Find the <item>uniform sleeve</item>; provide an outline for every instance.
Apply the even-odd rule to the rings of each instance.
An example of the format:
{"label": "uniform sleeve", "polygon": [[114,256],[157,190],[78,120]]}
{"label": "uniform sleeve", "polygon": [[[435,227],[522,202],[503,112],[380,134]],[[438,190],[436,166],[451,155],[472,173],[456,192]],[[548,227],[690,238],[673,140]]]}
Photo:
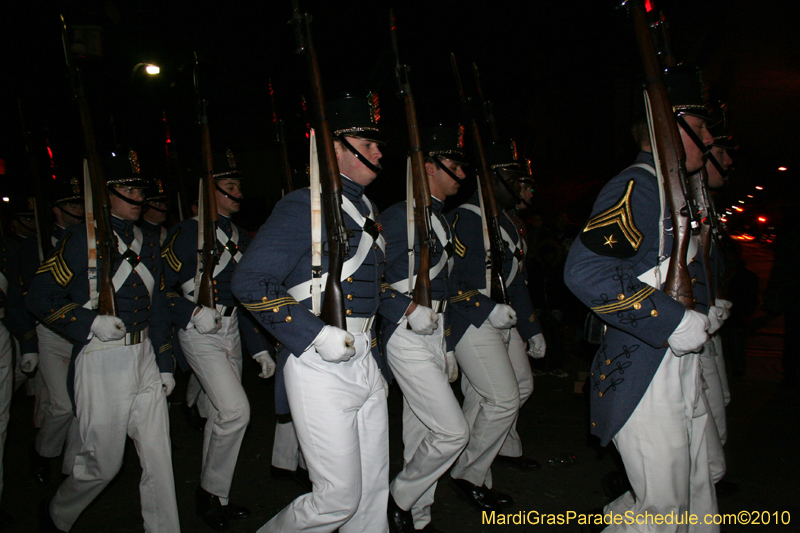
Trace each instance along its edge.
{"label": "uniform sleeve", "polygon": [[[156,356],[156,362],[161,373],[173,373],[175,364],[172,345],[172,329],[170,321],[170,302],[167,296],[167,291],[164,260],[157,256],[155,277],[156,283],[153,290],[152,301],[152,310],[151,321],[149,326],[151,342]],[[158,235],[154,235],[155,246],[158,246]]]}
{"label": "uniform sleeve", "polygon": [[535,315],[533,307],[527,287],[527,271],[522,269],[517,275],[508,290],[512,308],[514,309],[517,315],[517,329],[523,340],[527,341],[532,337],[542,332],[540,325]]}
{"label": "uniform sleeve", "polygon": [[308,348],[324,326],[324,322],[288,294],[285,282],[304,257],[309,254],[311,246],[309,193],[306,188],[294,192],[282,199],[276,206],[272,214],[259,231],[235,271],[232,280],[232,292],[261,325],[293,354],[298,357]]}
{"label": "uniform sleeve", "polygon": [[[496,302],[479,292],[478,287],[485,288],[485,251],[480,217],[463,209],[457,209],[447,217],[453,229],[453,236],[455,251],[454,267],[450,279],[450,309],[465,319],[476,328],[483,324],[494,308]],[[478,276],[483,276],[484,282],[478,286]]]}
{"label": "uniform sleeve", "polygon": [[174,226],[167,235],[161,254],[164,264],[166,291],[169,312],[168,319],[179,328],[185,329],[189,323],[197,305],[183,296],[181,286],[196,274],[197,237],[196,232],[190,230],[189,221]]}
{"label": "uniform sleeve", "polygon": [[[386,242],[385,273],[398,272],[397,268],[403,268],[404,275],[396,280],[406,279],[408,268],[408,238],[405,214],[405,202],[388,208],[381,216],[382,233]],[[389,282],[396,281],[393,277],[388,279],[382,284],[381,293],[381,305],[378,311],[382,317],[396,324],[400,323],[412,302],[412,298],[392,288]]]}
{"label": "uniform sleeve", "polygon": [[658,250],[660,204],[656,181],[648,174],[643,176],[628,172],[614,178],[601,192],[592,211],[593,215],[570,249],[565,268],[564,280],[571,291],[606,323],[629,334],[654,347],[663,346],[684,315],[685,307],[660,290],[640,281],[637,276],[637,267],[650,250]]}
{"label": "uniform sleeve", "polygon": [[3,264],[2,268],[3,274],[7,279],[8,285],[5,303],[5,316],[3,322],[11,333],[20,343],[20,348],[22,353],[38,352],[38,340],[36,336],[34,317],[24,308],[22,280],[20,273],[20,260],[14,246],[6,242],[3,246]]}
{"label": "uniform sleeve", "polygon": [[29,310],[43,323],[75,342],[85,344],[91,333],[91,326],[97,314],[94,310],[85,308],[71,298],[70,291],[78,280],[87,276],[87,250],[85,234],[69,229],[39,268],[33,278],[25,299],[25,303]]}

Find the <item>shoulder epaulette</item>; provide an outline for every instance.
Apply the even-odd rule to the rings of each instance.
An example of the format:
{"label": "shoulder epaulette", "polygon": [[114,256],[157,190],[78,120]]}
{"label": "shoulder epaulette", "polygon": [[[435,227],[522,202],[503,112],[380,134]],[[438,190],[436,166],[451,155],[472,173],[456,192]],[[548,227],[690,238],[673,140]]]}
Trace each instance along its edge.
{"label": "shoulder epaulette", "polygon": [[635,183],[634,179],[630,180],[622,197],[617,203],[605,211],[590,219],[580,236],[581,240],[585,246],[594,252],[601,255],[623,258],[628,258],[635,255],[643,240],[643,234],[636,228],[631,205],[631,198]]}

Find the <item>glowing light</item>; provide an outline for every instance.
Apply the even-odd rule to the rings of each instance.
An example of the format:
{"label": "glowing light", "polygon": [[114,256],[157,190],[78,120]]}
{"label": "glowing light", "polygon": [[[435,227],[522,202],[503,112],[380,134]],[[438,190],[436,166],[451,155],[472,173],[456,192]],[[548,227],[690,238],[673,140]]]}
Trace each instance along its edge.
{"label": "glowing light", "polygon": [[745,202],[741,200],[737,201],[741,204],[744,204]]}
{"label": "glowing light", "polygon": [[787,167],[782,166],[777,168],[779,169],[777,170],[782,171],[786,171],[788,170]]}
{"label": "glowing light", "polygon": [[741,234],[739,235],[733,235],[732,238],[737,240],[746,241],[752,241],[756,238],[754,236],[747,234]]}
{"label": "glowing light", "polygon": [[651,12],[653,8],[652,4],[650,0],[645,0],[645,8],[647,13]]}
{"label": "glowing light", "polygon": [[747,195],[748,198],[754,198],[754,196],[752,195]]}
{"label": "glowing light", "polygon": [[758,190],[763,190],[763,187],[761,186],[756,186],[755,189]]}
{"label": "glowing light", "polygon": [[160,72],[160,67],[156,65],[149,64],[145,66],[145,70],[147,74],[152,75],[158,75]]}
{"label": "glowing light", "polygon": [[7,197],[2,197],[2,201],[4,202],[8,202],[11,200]]}
{"label": "glowing light", "polygon": [[738,212],[743,212],[743,208],[738,207],[734,207],[734,209]]}
{"label": "glowing light", "polygon": [[727,222],[727,218],[723,217],[720,217],[720,221],[725,222]]}
{"label": "glowing light", "polygon": [[758,217],[758,221],[763,223],[767,221],[766,217]]}

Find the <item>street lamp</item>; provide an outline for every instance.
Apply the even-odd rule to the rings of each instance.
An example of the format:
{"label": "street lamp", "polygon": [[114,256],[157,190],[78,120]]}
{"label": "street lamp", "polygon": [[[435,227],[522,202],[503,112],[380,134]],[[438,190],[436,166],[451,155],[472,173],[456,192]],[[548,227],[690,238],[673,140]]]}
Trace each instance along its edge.
{"label": "street lamp", "polygon": [[144,67],[146,73],[151,76],[160,74],[160,67],[154,64],[150,63],[141,62],[136,64],[133,68],[131,72],[131,83],[138,69]]}

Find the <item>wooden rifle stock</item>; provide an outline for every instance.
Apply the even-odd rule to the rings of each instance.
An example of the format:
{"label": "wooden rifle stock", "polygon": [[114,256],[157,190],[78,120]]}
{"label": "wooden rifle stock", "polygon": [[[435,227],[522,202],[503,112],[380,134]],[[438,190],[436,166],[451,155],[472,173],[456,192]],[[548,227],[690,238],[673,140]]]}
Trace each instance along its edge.
{"label": "wooden rifle stock", "polygon": [[274,89],[270,78],[268,85],[272,111],[272,120],[274,128],[275,138],[279,151],[279,158],[281,169],[281,174],[283,178],[283,194],[284,196],[294,190],[291,170],[284,128],[284,121],[278,118],[274,94]]}
{"label": "wooden rifle stock", "polygon": [[97,147],[88,100],[85,94],[80,68],[71,61],[66,22],[62,15],[62,38],[67,66],[70,72],[74,93],[78,104],[92,191],[85,191],[85,195],[91,194],[96,226],[96,236],[98,256],[102,261],[97,287],[98,295],[98,303],[97,312],[102,315],[118,316],[114,287],[112,282],[117,251],[117,244],[111,221],[111,209],[108,189]]}
{"label": "wooden rifle stock", "polygon": [[694,308],[692,288],[687,265],[688,246],[691,235],[690,210],[685,193],[686,183],[686,157],[675,117],[662,76],[658,57],[642,0],[630,0],[629,4],[640,55],[643,62],[647,90],[652,117],[652,135],[655,140],[658,162],[665,182],[664,186],[673,226],[673,241],[670,262],[664,290],[668,295],[690,309]]}
{"label": "wooden rifle stock", "polygon": [[341,209],[343,189],[336,156],[331,128],[327,119],[324,94],[318,62],[312,39],[310,27],[310,16],[306,13],[301,13],[296,0],[293,3],[293,17],[291,22],[294,26],[298,45],[298,52],[304,56],[310,85],[310,99],[312,107],[312,122],[319,142],[318,153],[320,171],[321,193],[326,229],[328,249],[328,275],[321,306],[320,318],[327,324],[347,330],[344,296],[341,284],[341,276],[343,265],[349,253],[349,232],[345,225]]}
{"label": "wooden rifle stock", "polygon": [[[419,243],[419,254],[420,262],[414,284],[413,301],[419,305],[431,308],[431,286],[430,271],[432,250],[435,245],[431,223],[432,204],[429,184],[425,167],[424,154],[422,150],[420,135],[415,103],[408,77],[409,67],[400,63],[397,45],[395,17],[391,11],[390,18],[392,43],[396,61],[396,74],[400,93],[404,102],[409,138],[409,150],[412,174],[415,224]],[[408,283],[413,283],[411,278]]]}
{"label": "wooden rifle stock", "polygon": [[26,127],[21,100],[19,98],[17,104],[28,163],[34,190],[35,203],[34,210],[37,232],[36,238],[38,247],[39,261],[43,261],[44,255],[49,249],[50,245],[48,233],[46,229],[50,227],[48,210],[45,207],[45,202],[42,181],[30,133]]}
{"label": "wooden rifle stock", "polygon": [[476,158],[478,175],[484,206],[490,245],[491,291],[491,298],[497,302],[509,305],[509,300],[503,274],[503,270],[505,258],[505,244],[501,235],[499,213],[496,202],[492,177],[485,154],[478,123],[470,107],[470,103],[464,92],[457,63],[454,54],[451,53],[451,61],[465,119],[472,137]]}
{"label": "wooden rifle stock", "polygon": [[713,202],[709,195],[707,186],[708,180],[708,175],[705,166],[701,172],[694,174],[690,179],[691,191],[696,204],[700,209],[700,238],[709,292],[709,305],[715,305],[717,294],[711,267],[710,254],[712,243],[718,245],[715,238],[718,232],[716,214],[713,208]]}
{"label": "wooden rifle stock", "polygon": [[203,189],[203,230],[204,238],[202,252],[203,269],[199,285],[196,289],[197,293],[197,304],[214,309],[216,308],[214,293],[213,279],[214,271],[218,261],[216,228],[218,217],[216,198],[216,183],[214,178],[209,125],[206,110],[207,102],[200,97],[197,81],[197,67],[195,73],[195,88],[197,93],[198,121],[200,128],[201,156],[201,165]]}

